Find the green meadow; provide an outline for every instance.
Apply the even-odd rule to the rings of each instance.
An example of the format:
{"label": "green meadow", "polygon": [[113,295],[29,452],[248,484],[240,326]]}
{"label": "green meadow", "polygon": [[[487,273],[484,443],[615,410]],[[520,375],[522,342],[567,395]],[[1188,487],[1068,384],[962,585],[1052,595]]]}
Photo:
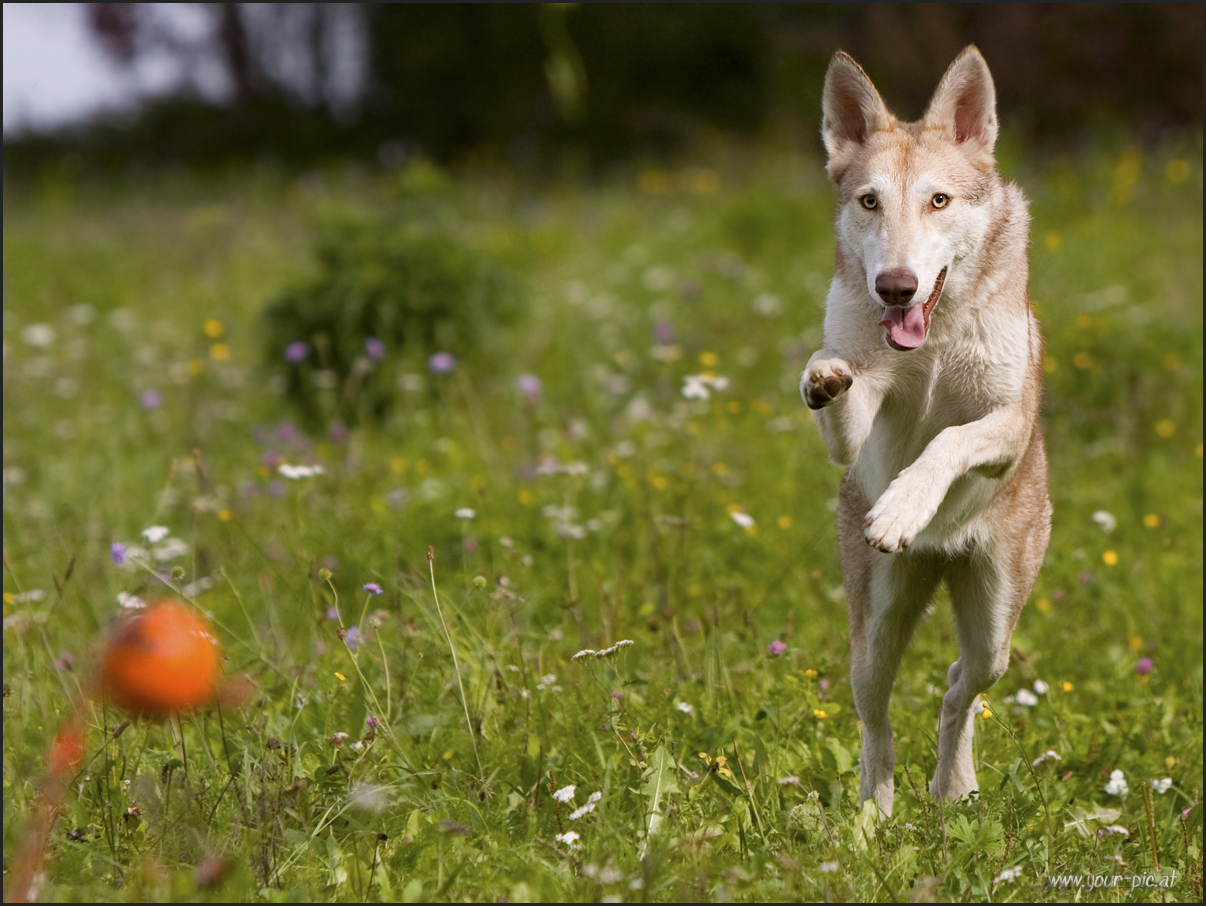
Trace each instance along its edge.
{"label": "green meadow", "polygon": [[[53,732],[92,683],[101,638],[122,610],[169,595],[191,601],[212,620],[228,674],[257,682],[246,706],[131,724],[98,701],[88,712],[87,751],[51,838],[39,895],[44,900],[634,901],[816,900],[1201,901],[1202,850],[1202,177],[1200,137],[1142,150],[1122,144],[1039,160],[1006,148],[1001,170],[1025,188],[1033,211],[1030,289],[1046,341],[1044,423],[1055,517],[1047,560],[1014,637],[1011,669],[987,695],[975,742],[980,796],[941,804],[928,796],[946,668],[958,657],[953,622],[943,595],[906,653],[891,706],[897,744],[895,815],[885,820],[858,809],[859,727],[851,696],[845,607],[832,514],[840,479],[796,390],[806,357],[818,346],[832,259],[832,192],[817,158],[723,146],[682,168],[633,166],[596,181],[448,172],[417,160],[391,172],[345,166],[290,177],[268,166],[231,175],[127,174],[101,184],[62,172],[29,182],[6,177],[4,196],[4,872],[28,829]],[[506,277],[520,303],[507,319],[466,303],[430,338],[368,344],[342,371],[329,365],[332,348],[271,332],[264,310],[321,273],[314,239],[347,222],[442,239],[455,272],[484,263]],[[1084,876],[1076,891],[1050,886],[1059,875]]]}

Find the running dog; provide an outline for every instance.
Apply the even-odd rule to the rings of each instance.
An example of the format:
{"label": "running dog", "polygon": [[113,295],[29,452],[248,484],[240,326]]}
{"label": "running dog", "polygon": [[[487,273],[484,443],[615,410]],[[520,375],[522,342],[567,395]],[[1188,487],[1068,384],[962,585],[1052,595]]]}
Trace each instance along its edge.
{"label": "running dog", "polygon": [[948,669],[931,794],[958,798],[978,789],[971,744],[980,695],[1007,670],[1012,634],[1043,560],[1052,524],[1045,447],[1037,424],[1042,388],[1042,341],[1027,293],[1029,216],[1023,192],[997,175],[993,151],[998,129],[993,81],[980,51],[969,45],[947,69],[921,121],[906,124],[893,117],[862,68],[844,52],[834,55],[823,88],[823,140],[828,156],[827,173],[836,186],[836,269],[826,300],[823,347],[811,356],[799,385],[833,462],[848,467],[841,484],[836,522],[849,614],[854,702],[863,725],[860,800],[872,799],[889,816],[893,806],[895,750],[889,714],[890,693],[907,643],[941,580],[950,591],[961,657]]}

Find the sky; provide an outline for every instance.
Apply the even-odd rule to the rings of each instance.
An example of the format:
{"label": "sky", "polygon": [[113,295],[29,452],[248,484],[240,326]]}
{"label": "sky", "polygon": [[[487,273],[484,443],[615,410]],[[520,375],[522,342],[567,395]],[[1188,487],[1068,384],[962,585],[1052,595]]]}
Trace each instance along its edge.
{"label": "sky", "polygon": [[[183,78],[179,65],[160,54],[141,61],[135,69],[121,69],[107,59],[87,34],[81,3],[3,3],[3,131],[6,136],[30,127],[41,128],[73,122],[101,109],[125,106],[142,95],[166,90]],[[186,7],[174,7],[183,24],[197,15]]]}

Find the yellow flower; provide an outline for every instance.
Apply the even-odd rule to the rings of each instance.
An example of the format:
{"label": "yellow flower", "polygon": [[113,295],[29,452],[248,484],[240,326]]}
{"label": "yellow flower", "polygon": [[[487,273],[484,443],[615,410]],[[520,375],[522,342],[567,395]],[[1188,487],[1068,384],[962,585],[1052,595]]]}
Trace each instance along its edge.
{"label": "yellow flower", "polygon": [[786,515],[781,515],[777,520],[777,525],[783,529],[787,529],[791,527],[792,521],[790,517]]}
{"label": "yellow flower", "polygon": [[728,412],[735,415],[740,413],[742,409],[742,405],[740,401],[736,400],[730,400],[726,406]]}
{"label": "yellow flower", "polygon": [[335,672],[335,676],[341,681],[345,681],[346,683],[346,677],[342,674],[338,672]]}
{"label": "yellow flower", "polygon": [[803,675],[808,678],[812,678],[818,675],[816,670],[809,668],[804,671]]}
{"label": "yellow flower", "polygon": [[1172,436],[1176,429],[1175,423],[1169,419],[1163,419],[1156,423],[1155,430],[1156,434],[1163,438],[1168,438]]}
{"label": "yellow flower", "polygon": [[1176,762],[1176,758],[1172,756],[1168,756],[1165,760],[1166,769],[1170,770],[1175,766]]}
{"label": "yellow flower", "polygon": [[1189,163],[1184,160],[1180,159],[1174,159],[1167,164],[1166,169],[1166,177],[1168,181],[1174,184],[1179,184],[1186,181],[1189,177],[1191,172]]}
{"label": "yellow flower", "polygon": [[234,517],[230,509],[222,509],[218,514],[219,520],[224,522],[229,521]]}
{"label": "yellow flower", "polygon": [[1150,529],[1157,528],[1160,524],[1161,521],[1159,516],[1155,514],[1146,514],[1143,518],[1143,522],[1144,526]]}
{"label": "yellow flower", "polygon": [[1058,363],[1056,359],[1049,355],[1044,355],[1043,368],[1046,373],[1054,373],[1058,367]]}
{"label": "yellow flower", "polygon": [[824,719],[828,717],[828,713],[823,710],[819,709],[814,709],[814,717],[818,719]]}
{"label": "yellow flower", "polygon": [[1084,370],[1091,369],[1094,365],[1094,359],[1087,353],[1082,351],[1077,353],[1073,357],[1073,364],[1076,368]]}
{"label": "yellow flower", "polygon": [[1137,652],[1143,647],[1143,640],[1137,636],[1132,636],[1129,641],[1129,646],[1131,650]]}
{"label": "yellow flower", "polygon": [[1063,692],[1071,692],[1074,688],[1073,684],[1065,680],[1061,682],[1060,686]]}
{"label": "yellow flower", "polygon": [[706,351],[699,354],[699,362],[706,367],[711,368],[716,366],[718,362],[718,358],[716,354],[710,351]]}
{"label": "yellow flower", "polygon": [[219,321],[215,319],[209,319],[204,324],[203,328],[205,335],[211,339],[219,339],[224,333],[224,325]]}
{"label": "yellow flower", "polygon": [[1115,551],[1111,550],[1107,550],[1102,555],[1102,559],[1105,564],[1111,566],[1116,565],[1118,561],[1118,557]]}
{"label": "yellow flower", "polygon": [[210,349],[210,356],[216,361],[228,361],[231,356],[231,351],[229,346],[224,343],[214,343]]}
{"label": "yellow flower", "polygon": [[517,497],[521,505],[526,507],[531,505],[533,499],[531,493],[525,488],[519,490]]}
{"label": "yellow flower", "polygon": [[1053,252],[1058,251],[1062,244],[1062,238],[1060,234],[1054,232],[1050,232],[1046,234],[1044,241],[1047,250]]}
{"label": "yellow flower", "polygon": [[1044,597],[1039,599],[1036,603],[1036,608],[1043,613],[1047,613],[1050,609],[1051,605],[1049,599]]}

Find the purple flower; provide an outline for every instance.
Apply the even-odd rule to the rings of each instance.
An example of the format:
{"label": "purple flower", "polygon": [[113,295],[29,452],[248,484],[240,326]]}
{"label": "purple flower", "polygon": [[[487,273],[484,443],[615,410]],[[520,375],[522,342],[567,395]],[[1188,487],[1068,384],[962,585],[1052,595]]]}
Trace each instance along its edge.
{"label": "purple flower", "polygon": [[310,348],[308,343],[299,340],[288,345],[285,350],[284,355],[287,362],[294,364],[300,363],[308,356]]}
{"label": "purple flower", "polygon": [[379,595],[383,594],[383,590],[379,584],[370,582],[363,585],[363,589],[375,595]]}
{"label": "purple flower", "polygon": [[383,726],[383,721],[379,718],[371,715],[366,718],[366,725],[371,730],[375,730]]}
{"label": "purple flower", "polygon": [[345,641],[349,649],[354,649],[360,640],[361,632],[358,626],[353,626],[348,628],[345,634]]}
{"label": "purple flower", "polygon": [[385,354],[385,345],[378,337],[367,337],[364,342],[365,350],[370,359],[377,361],[382,359]]}
{"label": "purple flower", "polygon": [[456,366],[456,360],[450,353],[444,352],[439,352],[434,354],[428,359],[427,366],[432,373],[439,374],[446,374],[452,372]]}
{"label": "purple flower", "polygon": [[54,661],[54,665],[55,669],[60,671],[65,670],[73,670],[74,662],[74,655],[70,652],[64,652],[59,658]]}
{"label": "purple flower", "polygon": [[657,322],[653,328],[653,334],[655,342],[662,345],[668,345],[674,342],[676,334],[675,326],[668,322]]}
{"label": "purple flower", "polygon": [[160,408],[163,402],[161,394],[157,391],[153,389],[149,389],[140,394],[140,403],[145,410],[154,410]]}
{"label": "purple flower", "polygon": [[332,606],[327,608],[325,612],[325,619],[329,621],[339,621],[339,614],[336,607]]}
{"label": "purple flower", "polygon": [[111,546],[111,559],[114,564],[120,565],[125,562],[126,546],[120,542],[113,542]]}
{"label": "purple flower", "polygon": [[1153,662],[1151,658],[1146,657],[1140,658],[1136,664],[1134,672],[1139,675],[1147,675],[1151,673],[1153,668]]}
{"label": "purple flower", "polygon": [[542,382],[538,376],[528,373],[520,375],[516,380],[515,386],[524,396],[528,401],[535,402],[541,396],[542,390]]}
{"label": "purple flower", "polygon": [[775,640],[767,645],[767,652],[770,657],[778,656],[784,653],[787,648],[786,644],[780,640]]}

